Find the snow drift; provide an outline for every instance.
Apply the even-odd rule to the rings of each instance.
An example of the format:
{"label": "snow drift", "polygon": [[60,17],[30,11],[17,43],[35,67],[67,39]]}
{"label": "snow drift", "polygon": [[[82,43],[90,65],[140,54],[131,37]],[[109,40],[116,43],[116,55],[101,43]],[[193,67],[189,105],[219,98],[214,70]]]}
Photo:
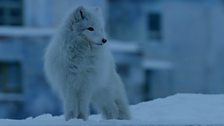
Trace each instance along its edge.
{"label": "snow drift", "polygon": [[84,126],[89,125],[109,126],[132,125],[130,126],[139,125],[220,125],[224,124],[224,95],[212,95],[190,94],[178,94],[176,95],[161,99],[157,99],[149,102],[146,102],[131,106],[132,120],[128,121],[126,120],[120,121],[122,120],[102,120],[99,115],[94,115],[90,117],[88,121],[84,122],[84,121],[75,119],[67,122],[65,122],[63,116],[53,117],[49,114],[42,115],[38,117],[34,118],[28,118],[24,120],[20,120],[0,119],[0,125],[9,126],[19,126],[17,125],[26,126],[31,126],[35,125],[42,126],[80,126],[80,125]]}

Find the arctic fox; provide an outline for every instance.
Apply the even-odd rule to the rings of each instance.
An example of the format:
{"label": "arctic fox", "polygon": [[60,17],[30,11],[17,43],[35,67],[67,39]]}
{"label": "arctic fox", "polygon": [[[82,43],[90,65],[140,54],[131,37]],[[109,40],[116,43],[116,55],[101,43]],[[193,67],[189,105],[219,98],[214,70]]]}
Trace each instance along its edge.
{"label": "arctic fox", "polygon": [[52,88],[56,90],[63,103],[64,108],[65,120],[69,120],[73,118],[78,118],[87,120],[89,115],[89,108],[90,102],[93,102],[101,112],[105,119],[119,119],[123,120],[130,119],[130,114],[123,84],[115,69],[115,64],[112,55],[107,46],[103,24],[101,19],[100,12],[98,8],[90,10],[81,6],[71,12],[65,21],[54,38],[47,48],[45,56],[45,69],[46,75]]}

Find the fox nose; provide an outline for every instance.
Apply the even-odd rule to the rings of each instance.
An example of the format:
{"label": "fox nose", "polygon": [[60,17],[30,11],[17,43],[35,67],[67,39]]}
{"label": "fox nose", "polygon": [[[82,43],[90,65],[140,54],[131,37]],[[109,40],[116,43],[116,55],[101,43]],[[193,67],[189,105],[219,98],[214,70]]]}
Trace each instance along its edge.
{"label": "fox nose", "polygon": [[102,41],[104,43],[108,42],[107,41],[107,40],[103,38]]}

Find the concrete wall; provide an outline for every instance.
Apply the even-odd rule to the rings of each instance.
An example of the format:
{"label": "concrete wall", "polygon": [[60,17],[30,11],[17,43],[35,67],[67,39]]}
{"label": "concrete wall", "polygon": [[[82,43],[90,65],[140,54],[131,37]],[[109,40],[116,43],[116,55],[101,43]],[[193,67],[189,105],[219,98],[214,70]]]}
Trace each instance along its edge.
{"label": "concrete wall", "polygon": [[39,1],[31,0],[24,0],[24,18],[25,24],[26,26],[35,27],[55,27],[59,25],[63,20],[69,11],[70,11],[78,6],[82,5],[86,6],[101,7],[107,3],[103,0],[84,0],[86,1],[80,0],[37,0]]}
{"label": "concrete wall", "polygon": [[205,86],[206,82],[205,73],[205,63],[207,59],[206,53],[208,41],[209,34],[208,33],[208,27],[209,25],[207,21],[208,17],[207,16],[207,11],[208,11],[206,7],[203,3],[199,2],[180,1],[171,2],[166,4],[166,8],[164,10],[164,22],[166,23],[164,26],[164,42],[171,44],[171,48],[172,52],[171,57],[172,62],[176,65],[174,66],[173,79],[173,92],[186,92],[205,93]]}
{"label": "concrete wall", "polygon": [[207,77],[209,77],[209,82],[207,86],[207,90],[206,91],[210,93],[224,93],[224,69],[224,49],[223,51],[224,43],[224,34],[223,36],[224,30],[224,8],[223,3],[219,2],[217,2],[213,4],[216,7],[210,7],[210,24],[210,30],[211,30],[210,34],[211,37],[209,38],[211,42],[207,45],[209,48],[209,50],[207,50],[208,54],[207,58],[208,72]]}
{"label": "concrete wall", "polygon": [[212,1],[201,1],[197,2],[189,1],[174,1],[165,3],[163,12],[164,16],[164,42],[169,43],[172,51],[171,58],[172,61],[175,65],[173,73],[173,84],[171,85],[173,88],[173,93],[179,92],[208,93],[224,93],[223,78],[223,73],[224,69],[223,65],[223,59],[224,53],[222,47],[224,43],[223,40],[224,18],[222,1],[210,2]]}

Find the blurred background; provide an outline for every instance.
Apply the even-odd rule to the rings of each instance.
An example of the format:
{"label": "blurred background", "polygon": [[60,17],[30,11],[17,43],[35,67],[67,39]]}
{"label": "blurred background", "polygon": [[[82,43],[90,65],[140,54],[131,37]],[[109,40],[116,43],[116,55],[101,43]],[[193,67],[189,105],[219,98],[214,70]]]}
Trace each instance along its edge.
{"label": "blurred background", "polygon": [[0,0],[0,118],[10,118],[17,119],[26,118],[30,116],[34,117],[44,113],[50,113],[54,115],[60,115],[62,112],[60,102],[47,84],[43,69],[43,57],[45,49],[58,26],[63,21],[67,11],[80,5],[85,5],[98,7],[102,8],[105,17],[107,34],[110,40],[108,43],[110,46],[116,61],[118,73],[120,74],[125,84],[130,104],[136,104],[140,102],[161,98],[178,93],[190,93],[219,94],[224,93],[224,0]]}

